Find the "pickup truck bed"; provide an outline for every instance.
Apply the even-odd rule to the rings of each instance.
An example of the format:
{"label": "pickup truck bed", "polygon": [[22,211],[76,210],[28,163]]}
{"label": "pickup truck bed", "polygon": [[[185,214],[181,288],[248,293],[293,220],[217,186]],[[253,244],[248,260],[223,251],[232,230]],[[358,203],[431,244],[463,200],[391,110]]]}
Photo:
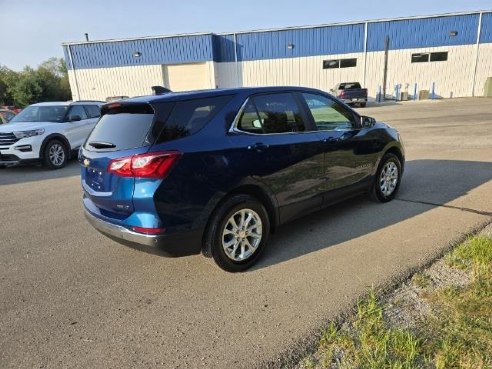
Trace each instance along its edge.
{"label": "pickup truck bed", "polygon": [[357,104],[361,107],[366,107],[368,93],[367,89],[361,87],[360,83],[356,82],[344,82],[336,85],[331,91],[335,96],[344,102],[349,105],[353,105]]}

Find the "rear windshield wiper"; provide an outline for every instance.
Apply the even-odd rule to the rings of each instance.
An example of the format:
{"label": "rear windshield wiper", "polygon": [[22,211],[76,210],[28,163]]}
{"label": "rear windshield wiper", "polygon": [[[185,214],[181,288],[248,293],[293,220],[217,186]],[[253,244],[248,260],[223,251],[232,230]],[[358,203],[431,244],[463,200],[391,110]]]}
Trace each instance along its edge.
{"label": "rear windshield wiper", "polygon": [[114,148],[117,146],[112,143],[106,142],[92,141],[87,144],[97,149],[110,148]]}

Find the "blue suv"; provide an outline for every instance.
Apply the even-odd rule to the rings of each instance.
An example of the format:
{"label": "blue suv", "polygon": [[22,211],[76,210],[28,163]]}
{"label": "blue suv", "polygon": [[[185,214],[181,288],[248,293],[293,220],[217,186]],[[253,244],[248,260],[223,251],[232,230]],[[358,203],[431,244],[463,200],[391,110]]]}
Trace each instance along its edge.
{"label": "blue suv", "polygon": [[209,90],[133,98],[103,106],[101,118],[79,152],[85,213],[88,220],[100,232],[120,242],[161,248],[172,255],[200,253],[213,258],[222,269],[232,272],[245,270],[257,261],[265,247],[271,232],[281,224],[358,194],[367,192],[380,202],[390,201],[398,191],[404,167],[404,150],[397,130],[370,117],[362,116],[329,94],[314,89],[293,87],[265,87]]}

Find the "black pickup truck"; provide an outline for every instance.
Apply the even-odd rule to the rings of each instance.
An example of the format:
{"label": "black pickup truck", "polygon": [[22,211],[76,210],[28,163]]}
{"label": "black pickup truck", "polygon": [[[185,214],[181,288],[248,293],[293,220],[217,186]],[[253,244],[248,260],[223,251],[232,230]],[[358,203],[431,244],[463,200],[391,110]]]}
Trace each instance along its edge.
{"label": "black pickup truck", "polygon": [[349,105],[357,105],[361,107],[365,107],[367,103],[368,92],[366,88],[362,88],[359,82],[344,82],[336,84],[334,88],[330,90],[331,93],[344,102]]}

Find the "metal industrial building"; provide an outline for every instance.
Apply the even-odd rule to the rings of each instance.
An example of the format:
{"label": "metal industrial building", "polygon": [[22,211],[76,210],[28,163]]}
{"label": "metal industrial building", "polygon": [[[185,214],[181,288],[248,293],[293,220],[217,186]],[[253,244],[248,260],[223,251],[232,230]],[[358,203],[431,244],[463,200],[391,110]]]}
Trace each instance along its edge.
{"label": "metal industrial building", "polygon": [[74,99],[105,99],[110,96],[131,96],[151,94],[151,86],[162,85],[175,91],[224,87],[274,85],[297,85],[313,87],[327,91],[340,81],[359,81],[369,89],[369,95],[374,99],[384,88],[382,81],[386,80],[386,95],[395,97],[398,91],[407,91],[411,99],[419,90],[429,90],[437,97],[483,96],[486,79],[492,76],[492,11],[356,22],[350,23],[221,34],[197,34],[69,43],[62,44]]}

